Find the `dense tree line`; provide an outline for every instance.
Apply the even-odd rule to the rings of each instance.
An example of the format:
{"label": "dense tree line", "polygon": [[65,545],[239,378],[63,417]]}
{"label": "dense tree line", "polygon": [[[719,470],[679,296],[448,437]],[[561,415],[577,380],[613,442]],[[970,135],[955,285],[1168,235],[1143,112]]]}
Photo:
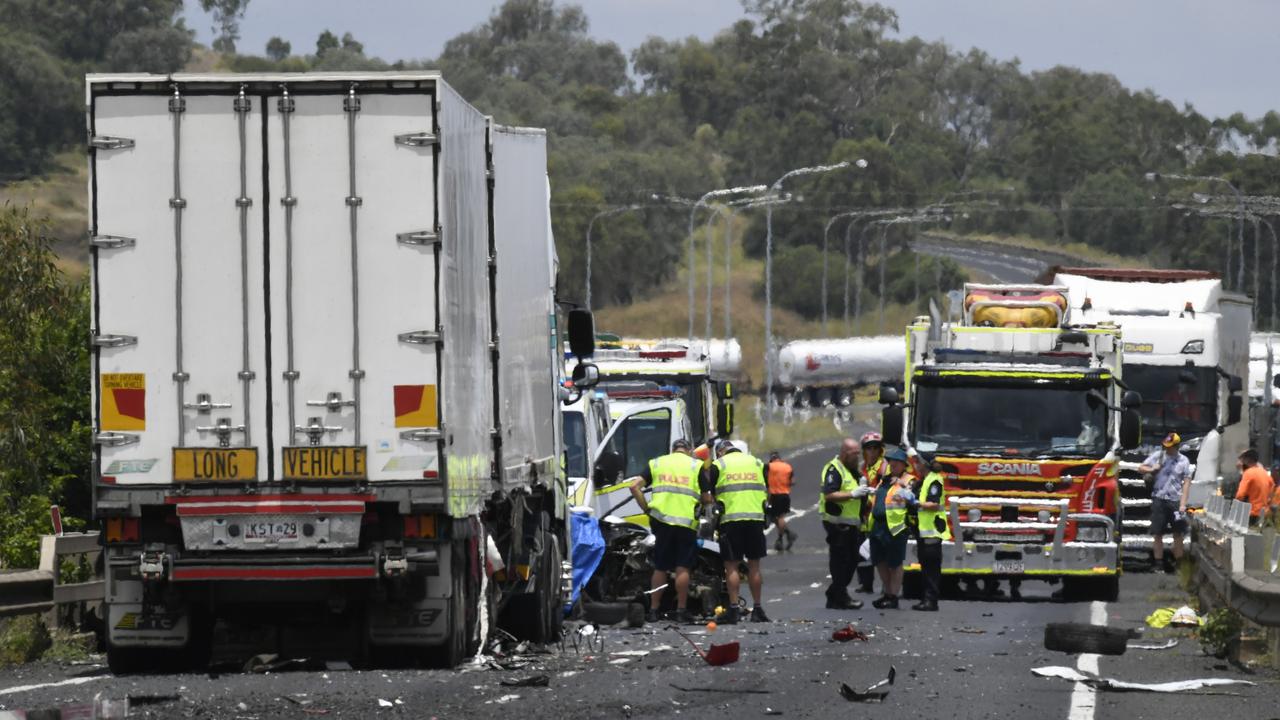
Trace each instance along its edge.
{"label": "dense tree line", "polygon": [[[797,200],[774,213],[780,260],[819,242],[828,217],[856,208],[919,207],[964,196],[976,202],[954,215],[951,229],[1026,235],[1087,243],[1112,252],[1150,257],[1157,263],[1222,268],[1229,219],[1200,217],[1167,207],[1195,190],[1223,194],[1225,186],[1146,182],[1146,172],[1223,176],[1248,195],[1280,192],[1280,165],[1272,155],[1280,141],[1280,116],[1209,118],[1144,91],[1129,90],[1112,76],[1063,67],[1027,73],[1017,63],[900,35],[893,10],[860,0],[744,0],[744,17],[709,40],[652,38],[630,53],[593,37],[582,9],[550,0],[506,0],[485,23],[450,40],[438,58],[389,62],[367,56],[359,40],[327,31],[301,53],[274,37],[258,56],[239,46],[239,21],[249,0],[200,0],[212,18],[221,69],[241,71],[437,67],[469,100],[506,123],[546,126],[551,138],[555,222],[565,280],[573,291],[582,286],[584,233],[594,214],[607,207],[641,205],[597,223],[593,265],[597,302],[631,302],[679,267],[688,208],[653,196],[695,197],[710,188],[771,182],[793,167],[864,158],[868,167],[788,183]],[[86,70],[176,70],[191,56],[191,34],[180,18],[181,0],[10,0],[0,12],[0,72],[10,79],[0,87],[0,177],[40,172],[54,150],[80,139],[78,75]],[[900,252],[913,226],[891,230],[889,247]],[[757,226],[746,236],[750,252],[760,253],[763,234]],[[807,313],[817,295],[786,303]]]}

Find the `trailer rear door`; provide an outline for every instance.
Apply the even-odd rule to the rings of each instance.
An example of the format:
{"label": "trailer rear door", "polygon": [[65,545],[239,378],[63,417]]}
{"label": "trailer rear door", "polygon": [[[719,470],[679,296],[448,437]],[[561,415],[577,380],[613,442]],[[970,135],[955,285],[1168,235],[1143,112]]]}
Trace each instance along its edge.
{"label": "trailer rear door", "polygon": [[435,195],[435,128],[433,95],[426,92],[361,93],[357,85],[352,93],[307,94],[302,88],[270,98],[267,131],[269,185],[278,207],[270,213],[272,357],[280,370],[270,379],[282,410],[274,416],[276,478],[303,481],[319,478],[419,481],[437,471],[438,409],[437,221]]}
{"label": "trailer rear door", "polygon": [[257,450],[267,439],[263,333],[261,104],[230,94],[195,96],[163,92],[122,94],[102,93],[92,98],[90,115],[93,174],[93,257],[95,280],[94,340],[96,347],[95,410],[102,475],[107,483],[136,484],[210,480],[251,481],[265,476],[265,459]]}

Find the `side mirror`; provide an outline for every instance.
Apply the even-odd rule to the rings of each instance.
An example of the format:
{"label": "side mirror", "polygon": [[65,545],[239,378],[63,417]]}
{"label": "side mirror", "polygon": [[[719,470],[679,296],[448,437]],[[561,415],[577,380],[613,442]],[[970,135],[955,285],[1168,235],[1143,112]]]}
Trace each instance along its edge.
{"label": "side mirror", "polygon": [[598,384],[600,378],[598,367],[591,363],[585,363],[579,362],[573,369],[571,377],[575,388],[584,389],[590,388]]}
{"label": "side mirror", "polygon": [[1241,393],[1244,389],[1244,385],[1243,380],[1240,376],[1230,375],[1228,377],[1228,389],[1230,393]]}
{"label": "side mirror", "polygon": [[882,410],[882,426],[881,435],[885,446],[894,446],[902,444],[903,416],[903,408],[898,405],[886,405]]}
{"label": "side mirror", "polygon": [[726,402],[717,403],[716,412],[716,425],[718,433],[721,437],[726,437],[732,433],[734,429],[734,404]]}
{"label": "side mirror", "polygon": [[570,349],[574,356],[580,359],[589,358],[594,354],[595,344],[594,316],[589,310],[575,309],[568,312],[568,330]]}
{"label": "side mirror", "polygon": [[721,400],[728,400],[733,399],[734,395],[732,385],[732,383],[728,381],[724,381],[716,384],[716,388],[717,398]]}
{"label": "side mirror", "polygon": [[1242,417],[1244,397],[1234,394],[1227,398],[1227,425],[1232,425],[1241,421]]}
{"label": "side mirror", "polygon": [[1179,372],[1178,381],[1181,384],[1185,384],[1192,385],[1197,384],[1198,381],[1194,373],[1190,370],[1184,369]]}
{"label": "side mirror", "polygon": [[1141,445],[1141,417],[1135,409],[1128,408],[1122,411],[1120,419],[1120,444],[1123,449],[1133,449]]}
{"label": "side mirror", "polygon": [[1143,400],[1139,392],[1131,390],[1123,392],[1121,403],[1121,407],[1125,409],[1135,409],[1141,407]]}
{"label": "side mirror", "polygon": [[624,469],[622,459],[616,452],[605,450],[598,455],[593,472],[593,482],[598,490],[613,484],[618,481]]}
{"label": "side mirror", "polygon": [[1272,386],[1280,389],[1280,374],[1275,374],[1272,378]]}
{"label": "side mirror", "polygon": [[896,389],[891,386],[883,385],[879,389],[878,402],[883,405],[896,405],[899,401],[899,395]]}

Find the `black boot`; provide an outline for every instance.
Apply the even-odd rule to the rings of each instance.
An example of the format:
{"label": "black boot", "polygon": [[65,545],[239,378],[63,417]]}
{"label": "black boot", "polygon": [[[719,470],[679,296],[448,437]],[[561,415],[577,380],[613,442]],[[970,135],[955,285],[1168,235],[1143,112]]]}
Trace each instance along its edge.
{"label": "black boot", "polygon": [[720,625],[730,625],[739,623],[739,608],[736,604],[725,608],[723,612],[715,616],[715,622]]}

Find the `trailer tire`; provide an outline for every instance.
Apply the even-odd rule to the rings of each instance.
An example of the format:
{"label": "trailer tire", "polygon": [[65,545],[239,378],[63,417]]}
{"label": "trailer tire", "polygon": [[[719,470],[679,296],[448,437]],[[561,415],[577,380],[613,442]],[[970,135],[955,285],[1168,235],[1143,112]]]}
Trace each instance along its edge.
{"label": "trailer tire", "polygon": [[559,641],[564,615],[564,606],[562,594],[562,560],[563,556],[558,538],[546,529],[541,534],[543,550],[540,566],[541,584],[541,621],[538,636],[534,640],[543,644]]}
{"label": "trailer tire", "polygon": [[1045,626],[1044,639],[1045,649],[1069,653],[1083,653],[1107,655],[1123,655],[1126,649],[1129,636],[1129,631],[1104,626],[1076,623],[1051,623]]}
{"label": "trailer tire", "polygon": [[467,651],[471,630],[468,614],[467,589],[466,574],[455,572],[451,584],[450,613],[450,628],[441,656],[445,669],[451,669],[462,663],[467,657]]}

